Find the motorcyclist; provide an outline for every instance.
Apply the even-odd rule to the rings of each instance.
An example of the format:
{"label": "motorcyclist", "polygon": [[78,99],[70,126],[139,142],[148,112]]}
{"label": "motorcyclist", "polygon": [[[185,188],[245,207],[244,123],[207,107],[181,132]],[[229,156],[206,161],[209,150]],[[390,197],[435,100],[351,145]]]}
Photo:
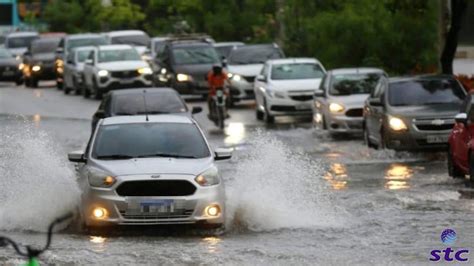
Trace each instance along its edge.
{"label": "motorcyclist", "polygon": [[[210,119],[213,120],[215,112],[213,105],[213,99],[212,97],[216,95],[216,91],[221,88],[228,97],[228,93],[225,88],[226,82],[230,82],[226,73],[221,65],[214,65],[207,75],[207,79],[209,90],[208,98],[209,116]],[[228,116],[227,113],[226,116]]]}

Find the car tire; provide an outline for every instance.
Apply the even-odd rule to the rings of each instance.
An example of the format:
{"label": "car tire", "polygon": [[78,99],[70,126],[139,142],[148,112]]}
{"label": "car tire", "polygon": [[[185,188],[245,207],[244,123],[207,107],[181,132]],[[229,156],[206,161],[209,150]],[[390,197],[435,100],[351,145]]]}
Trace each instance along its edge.
{"label": "car tire", "polygon": [[30,80],[30,83],[31,87],[36,88],[38,88],[39,82],[37,79],[33,78]]}
{"label": "car tire", "polygon": [[21,78],[17,78],[15,82],[16,85],[19,86],[23,84],[23,79]]}
{"label": "car tire", "polygon": [[73,86],[75,94],[76,95],[80,95],[81,93],[81,89],[78,84],[77,80],[74,76],[73,81]]}
{"label": "car tire", "polygon": [[386,145],[385,136],[384,130],[382,128],[380,135],[380,140],[378,144],[376,145],[376,149],[378,150],[383,149],[381,150],[386,149]]}
{"label": "car tire", "polygon": [[452,154],[451,150],[448,146],[447,164],[449,177],[450,176],[454,178],[464,178],[465,176],[465,175],[459,167],[455,165]]}
{"label": "car tire", "polygon": [[86,85],[84,84],[82,88],[82,94],[84,98],[89,98],[90,96],[90,91]]}
{"label": "car tire", "polygon": [[64,94],[67,94],[65,95],[69,94],[69,93],[71,89],[66,86],[68,85],[64,84],[64,89],[63,87]]}
{"label": "car tire", "polygon": [[264,118],[264,112],[258,109],[258,108],[257,106],[256,113],[256,119],[260,121],[262,121]]}
{"label": "car tire", "polygon": [[472,151],[470,151],[469,156],[469,180],[471,184],[474,183],[474,152]]}
{"label": "car tire", "polygon": [[95,79],[93,79],[93,89],[94,97],[97,101],[98,100],[102,99],[102,93],[99,88]]}
{"label": "car tire", "polygon": [[56,81],[56,87],[58,90],[62,90],[63,88],[63,82]]}
{"label": "car tire", "polygon": [[373,144],[370,139],[368,130],[366,125],[364,124],[363,134],[364,136],[364,141],[368,148],[374,148],[375,150],[376,146],[376,145]]}
{"label": "car tire", "polygon": [[264,121],[268,124],[272,124],[276,121],[275,120],[274,116],[270,115],[267,107],[266,100],[264,100],[264,110],[265,108],[264,115]]}

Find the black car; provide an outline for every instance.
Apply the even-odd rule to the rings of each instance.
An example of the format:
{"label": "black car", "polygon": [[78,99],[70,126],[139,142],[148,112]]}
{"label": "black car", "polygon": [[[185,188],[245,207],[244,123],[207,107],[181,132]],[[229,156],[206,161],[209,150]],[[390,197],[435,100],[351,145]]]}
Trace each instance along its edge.
{"label": "black car", "polygon": [[206,79],[207,73],[211,70],[213,65],[222,64],[220,57],[210,41],[206,38],[200,39],[181,39],[169,38],[166,42],[164,49],[158,53],[153,65],[155,76],[154,74],[155,84],[162,85],[174,88],[181,93],[188,94],[207,95],[208,91],[208,87]]}
{"label": "black car", "polygon": [[168,88],[133,88],[135,89],[114,90],[105,95],[98,109],[92,118],[92,130],[94,130],[98,121],[103,118],[115,116],[141,115],[146,114],[152,115],[157,114],[181,114],[191,116],[202,111],[202,107],[193,107],[191,111],[188,108],[186,104],[179,94],[174,89]]}
{"label": "black car", "polygon": [[55,53],[61,38],[49,37],[33,40],[24,54],[23,59],[24,66],[23,71],[25,81],[25,85],[29,87],[37,87],[40,80],[55,80]]}
{"label": "black car", "polygon": [[20,70],[19,71],[20,62],[16,59],[14,55],[10,53],[7,49],[3,48],[0,48],[0,81],[9,81],[16,82],[17,85],[20,85],[22,82],[22,74]]}
{"label": "black car", "polygon": [[466,95],[465,89],[455,78],[449,75],[427,75],[423,76],[381,79],[366,101],[364,108],[364,134],[366,142],[370,147],[400,150],[433,150],[446,149],[449,135],[455,123],[455,118]]}

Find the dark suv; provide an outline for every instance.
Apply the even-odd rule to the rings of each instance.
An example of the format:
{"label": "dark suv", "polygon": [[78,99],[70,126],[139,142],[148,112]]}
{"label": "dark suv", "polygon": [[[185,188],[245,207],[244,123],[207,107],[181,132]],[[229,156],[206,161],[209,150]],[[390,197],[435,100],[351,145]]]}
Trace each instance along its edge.
{"label": "dark suv", "polygon": [[37,87],[40,80],[51,80],[55,79],[55,53],[61,38],[49,37],[34,40],[30,45],[27,50],[24,54],[23,60],[24,64],[23,71],[25,81],[25,85],[29,87]]}
{"label": "dark suv", "polygon": [[200,39],[198,38],[172,38],[167,40],[164,48],[159,52],[154,60],[154,77],[156,85],[167,86],[171,87],[184,94],[192,94],[207,95],[208,89],[206,78],[207,74],[211,69],[213,65],[222,63],[217,52],[211,43],[205,38]]}

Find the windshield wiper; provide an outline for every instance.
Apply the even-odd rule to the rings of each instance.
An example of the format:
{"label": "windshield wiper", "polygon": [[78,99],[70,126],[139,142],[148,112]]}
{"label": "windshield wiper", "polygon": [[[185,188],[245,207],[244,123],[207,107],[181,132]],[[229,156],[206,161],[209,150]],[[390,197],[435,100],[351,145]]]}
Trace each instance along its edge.
{"label": "windshield wiper", "polygon": [[139,158],[144,158],[157,157],[174,158],[197,158],[196,156],[182,155],[177,154],[161,153],[155,153],[157,154],[141,155],[136,157]]}
{"label": "windshield wiper", "polygon": [[134,156],[119,154],[113,154],[111,155],[100,155],[95,158],[100,159],[106,159],[115,160],[126,159],[130,159],[135,158]]}
{"label": "windshield wiper", "polygon": [[146,112],[137,112],[137,114],[168,114],[171,112],[159,111],[150,111]]}

